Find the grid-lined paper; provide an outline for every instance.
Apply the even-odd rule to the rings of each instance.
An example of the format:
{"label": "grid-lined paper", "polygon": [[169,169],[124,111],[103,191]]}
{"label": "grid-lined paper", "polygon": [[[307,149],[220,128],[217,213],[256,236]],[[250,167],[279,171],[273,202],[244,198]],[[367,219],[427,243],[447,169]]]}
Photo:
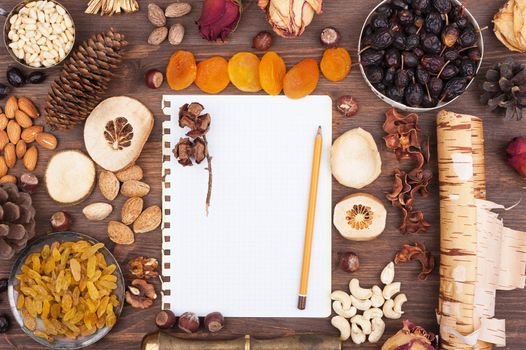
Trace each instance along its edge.
{"label": "grid-lined paper", "polygon": [[[299,100],[292,100],[282,96],[191,96],[163,96],[163,111],[172,118],[163,124],[163,204],[164,218],[163,241],[163,305],[178,314],[191,310],[202,316],[212,311],[221,311],[226,317],[326,317],[330,315],[331,272],[331,180],[329,162],[329,153],[332,136],[332,103],[328,96],[312,96]],[[198,166],[182,167],[175,159],[171,149],[185,133],[178,125],[178,112],[181,105],[195,101],[200,102],[213,119],[208,135],[209,150],[212,157],[213,187],[209,216],[204,215],[208,178],[205,161]],[[297,310],[297,302],[314,140],[318,125],[322,126],[324,142],[320,176],[307,305],[304,311]]]}

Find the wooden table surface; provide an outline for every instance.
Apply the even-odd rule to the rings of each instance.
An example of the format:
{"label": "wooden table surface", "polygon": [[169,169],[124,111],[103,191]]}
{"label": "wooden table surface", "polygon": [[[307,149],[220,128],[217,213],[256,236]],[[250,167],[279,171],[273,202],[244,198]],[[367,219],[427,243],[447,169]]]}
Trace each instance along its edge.
{"label": "wooden table surface", "polygon": [[[126,35],[130,44],[123,64],[113,80],[107,95],[128,95],[139,99],[153,111],[156,120],[154,129],[138,163],[145,171],[145,179],[153,188],[146,200],[146,205],[161,204],[161,123],[165,118],[160,109],[161,95],[172,93],[165,83],[159,90],[149,90],[143,83],[143,73],[150,68],[163,69],[175,48],[166,42],[158,48],[145,43],[152,28],[146,17],[147,0],[140,0],[141,9],[139,13],[109,17],[91,16],[83,13],[87,0],[63,0],[64,4],[72,14],[77,28],[77,43],[94,33],[112,26]],[[504,147],[513,136],[526,135],[526,120],[506,122],[487,112],[479,102],[484,73],[489,66],[511,55],[497,40],[490,29],[484,32],[486,50],[482,70],[469,91],[447,108],[457,112],[473,114],[484,118],[486,145],[486,169],[489,199],[510,206],[524,197],[526,182],[505,164]],[[388,220],[385,232],[374,242],[353,242],[345,240],[333,229],[333,256],[335,261],[338,253],[351,250],[360,255],[361,269],[352,276],[359,278],[364,285],[379,284],[379,274],[384,265],[391,260],[400,245],[418,240],[424,243],[438,256],[439,248],[439,220],[437,186],[435,112],[421,115],[422,132],[431,136],[433,157],[431,165],[435,176],[431,196],[425,199],[418,198],[416,206],[422,209],[432,226],[427,233],[402,237],[397,228],[400,223],[400,214],[384,200],[388,211]],[[342,117],[334,110],[333,131],[335,138],[350,128],[361,127],[373,133],[382,155],[383,169],[381,177],[363,190],[381,198],[391,187],[393,169],[399,165],[393,154],[387,151],[382,141],[384,113],[388,107],[371,92],[364,82],[356,65],[344,82],[334,83],[321,78],[315,94],[328,94],[334,99],[344,93],[353,95],[360,103],[360,113],[351,119]],[[318,39],[319,31],[326,26],[336,26],[343,35],[342,45],[349,50],[355,61],[358,38],[362,22],[378,1],[325,0],[323,15],[317,16],[301,38],[290,40],[275,37],[272,49],[282,55],[289,67],[306,56],[320,60],[322,52]],[[116,247],[106,236],[106,223],[88,222],[80,212],[84,205],[103,199],[97,189],[84,203],[64,209],[50,200],[44,189],[40,188],[33,198],[37,209],[38,231],[44,234],[48,229],[48,220],[52,213],[59,210],[66,210],[73,214],[75,221],[74,230],[89,234],[107,243],[122,264],[138,255],[160,257],[161,237],[159,229],[152,233],[136,235],[136,243],[129,247]],[[251,51],[251,39],[259,31],[269,29],[263,13],[258,9],[256,0],[245,0],[246,8],[237,31],[231,35],[227,43],[210,43],[200,38],[194,21],[199,17],[201,1],[188,0],[194,7],[191,13],[179,20],[186,28],[185,41],[177,48],[193,51],[198,61],[218,54],[227,58],[239,51]],[[194,337],[230,338],[248,334],[260,337],[271,337],[307,333],[338,334],[327,319],[246,319],[228,318],[223,332],[211,335],[201,332]],[[439,281],[437,270],[427,281],[417,281],[418,263],[397,266],[397,280],[402,281],[402,291],[408,295],[404,317],[432,331],[437,331],[435,316]],[[148,310],[138,310],[126,305],[116,326],[106,337],[90,348],[97,349],[137,349],[144,334],[155,331],[154,317],[161,307],[159,300]],[[526,292],[522,290],[498,292],[496,317],[507,319],[507,349],[524,349],[524,332],[526,326]],[[469,1],[468,6],[482,27],[491,25],[492,17],[504,1],[497,0]],[[46,83],[16,89],[15,94],[28,96],[41,105],[45,99],[49,81],[59,73],[59,67],[47,71],[49,78]],[[58,132],[59,149],[84,149],[81,126],[72,130]],[[526,230],[526,200],[514,209],[503,214],[506,224],[512,228]],[[17,325],[13,325],[8,334],[9,339],[20,349],[42,349],[39,345],[26,336]],[[351,276],[337,269],[333,269],[333,289],[345,288]],[[0,47],[0,82],[5,82],[5,71],[12,62],[5,49]],[[333,198],[335,202],[355,191],[342,186],[333,181]],[[401,327],[400,320],[386,320],[387,326],[382,342]],[[42,151],[36,173],[41,177],[52,151]],[[13,262],[0,263],[0,277],[7,277]],[[3,294],[0,305],[0,313],[9,313],[7,297]],[[3,0],[1,6],[9,8],[19,0]],[[0,349],[12,349],[10,345],[0,336]],[[231,85],[223,94],[240,94]],[[525,55],[513,54],[516,60],[526,63]],[[201,93],[193,85],[184,94]],[[159,5],[166,7],[172,0],[156,0]],[[361,348],[378,349],[379,345],[364,344]],[[114,204],[119,209],[123,201],[122,195]],[[115,211],[109,219],[118,218]],[[344,347],[352,348],[350,340]],[[196,253],[196,259],[206,259]]]}

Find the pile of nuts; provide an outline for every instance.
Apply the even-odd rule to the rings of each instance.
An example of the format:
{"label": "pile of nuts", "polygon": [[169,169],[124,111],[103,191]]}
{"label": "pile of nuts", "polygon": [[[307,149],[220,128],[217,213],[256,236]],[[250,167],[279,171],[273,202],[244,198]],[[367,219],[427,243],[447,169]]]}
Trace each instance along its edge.
{"label": "pile of nuts", "polygon": [[75,35],[72,19],[63,7],[51,1],[43,0],[37,1],[29,2],[16,13],[10,17],[10,28],[7,36],[9,40],[8,45],[12,50],[16,57],[30,66],[35,67],[50,67],[55,65],[64,59],[72,48],[74,43]]}
{"label": "pile of nuts", "polygon": [[35,142],[42,147],[49,150],[54,150],[57,146],[58,141],[54,135],[44,131],[43,125],[34,125],[33,121],[40,116],[37,108],[29,98],[22,96],[17,99],[15,96],[10,96],[6,102],[3,113],[0,108],[0,150],[3,154],[0,158],[0,183],[7,183],[5,182],[17,183],[16,177],[12,175],[8,175],[9,170],[14,167],[18,159],[22,159],[24,165],[27,170],[32,171],[36,168],[38,157],[38,148],[34,145],[28,146],[32,143]]}
{"label": "pile of nuts", "polygon": [[[394,263],[390,262],[383,270],[381,274],[381,281],[384,285],[383,289],[376,285],[369,289],[360,287],[359,280],[355,278],[350,281],[349,285],[350,295],[344,291],[338,290],[331,293],[332,304],[334,312],[338,315],[331,318],[331,324],[340,331],[340,338],[343,342],[350,337],[355,344],[362,344],[367,340],[371,343],[375,343],[379,341],[383,334],[385,329],[385,324],[382,318],[385,317],[389,319],[398,319],[403,315],[402,306],[407,300],[406,294],[401,293],[399,294],[401,286],[401,282],[394,282]],[[362,310],[362,314],[357,313]]]}
{"label": "pile of nuts", "polygon": [[190,4],[177,2],[170,4],[164,11],[157,5],[151,2],[148,6],[148,19],[156,28],[151,32],[148,38],[148,44],[153,45],[160,45],[167,37],[170,45],[179,45],[183,40],[185,31],[184,26],[180,23],[176,23],[171,26],[170,29],[166,26],[167,18],[176,18],[181,17],[189,13],[192,8]]}
{"label": "pile of nuts", "polygon": [[[135,242],[134,233],[146,233],[154,230],[160,225],[162,218],[162,213],[160,207],[156,205],[143,209],[144,204],[143,197],[147,195],[150,191],[150,186],[142,181],[143,175],[143,171],[141,167],[135,164],[125,169],[114,173],[104,169],[99,175],[98,184],[100,192],[108,201],[112,201],[117,197],[119,193],[128,198],[121,209],[121,221],[110,221],[108,224],[108,234],[111,240],[118,244],[131,244]],[[89,205],[83,209],[83,213],[88,220],[95,221],[101,221],[107,218],[111,213],[113,209],[112,204],[101,202],[97,202]],[[133,224],[133,231],[129,226]]]}
{"label": "pile of nuts", "polygon": [[[168,310],[162,310],[157,315],[155,319],[156,325],[161,329],[168,329],[174,327],[176,323],[178,328],[183,331],[190,334],[195,332],[199,329],[200,325],[199,317],[194,312],[186,312],[181,315],[177,321],[174,312]],[[224,324],[224,316],[219,312],[210,312],[204,319],[204,327],[210,332],[217,332],[223,328]]]}
{"label": "pile of nuts", "polygon": [[152,306],[157,297],[153,284],[148,283],[147,280],[159,277],[157,270],[158,266],[158,260],[154,258],[147,258],[140,256],[128,261],[129,272],[136,278],[128,285],[128,289],[126,292],[126,302],[135,308],[145,309]]}

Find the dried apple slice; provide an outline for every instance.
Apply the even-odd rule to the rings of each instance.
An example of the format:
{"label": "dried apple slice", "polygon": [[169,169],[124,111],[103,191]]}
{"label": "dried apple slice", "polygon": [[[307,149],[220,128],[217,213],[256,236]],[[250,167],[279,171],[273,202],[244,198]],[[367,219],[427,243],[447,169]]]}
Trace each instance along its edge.
{"label": "dried apple slice", "polygon": [[153,114],[138,100],[123,95],[106,99],[95,108],[87,119],[84,128],[84,140],[86,148],[91,158],[104,169],[114,172],[119,171],[133,164],[140,155],[153,127],[154,121]]}
{"label": "dried apple slice", "polygon": [[346,132],[334,141],[331,151],[331,170],[333,175],[340,184],[349,187],[359,189],[373,182],[381,174],[381,159],[375,141],[370,133],[360,128],[356,128]]}
{"label": "dried apple slice", "polygon": [[76,150],[68,150],[59,152],[52,156],[48,163],[45,174],[45,181],[48,194],[55,201],[61,204],[68,205],[76,204],[81,202],[90,195],[94,187],[95,183],[96,170],[93,162],[88,156],[81,152]]}
{"label": "dried apple slice", "polygon": [[385,229],[387,213],[385,208],[381,201],[374,196],[364,193],[357,193],[348,196],[335,205],[333,216],[333,223],[341,235],[347,239],[357,241],[365,241],[374,239],[380,235]]}

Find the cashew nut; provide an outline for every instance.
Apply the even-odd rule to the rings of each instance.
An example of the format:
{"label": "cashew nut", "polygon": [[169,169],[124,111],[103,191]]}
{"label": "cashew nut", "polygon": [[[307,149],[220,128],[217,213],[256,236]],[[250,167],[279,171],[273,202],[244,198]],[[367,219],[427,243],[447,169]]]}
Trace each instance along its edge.
{"label": "cashew nut", "polygon": [[344,317],[340,316],[334,316],[331,320],[331,324],[340,331],[340,340],[344,341],[348,339],[350,337],[351,333],[351,326],[350,324]]}
{"label": "cashew nut", "polygon": [[380,276],[381,282],[385,285],[391,284],[393,282],[395,273],[394,264],[395,263],[391,262],[390,263],[386,265],[382,271]]}
{"label": "cashew nut", "polygon": [[352,295],[350,296],[352,304],[357,309],[361,311],[363,311],[367,310],[371,308],[372,304],[370,300],[365,300],[359,299]]}
{"label": "cashew nut", "polygon": [[349,285],[349,289],[351,293],[351,295],[359,299],[366,300],[364,299],[369,299],[372,295],[372,291],[371,289],[367,289],[361,288],[359,284],[359,280],[355,278],[354,278],[350,281]]}
{"label": "cashew nut", "polygon": [[341,301],[335,300],[332,304],[334,312],[343,317],[348,319],[349,318],[353,317],[357,313],[357,309],[355,307],[351,307],[348,309],[344,309]]}
{"label": "cashew nut", "polygon": [[394,300],[390,299],[388,299],[384,304],[382,310],[385,317],[389,319],[398,319],[403,315],[400,313],[395,311],[394,308]]}
{"label": "cashew nut", "polygon": [[363,316],[365,319],[370,320],[376,318],[381,318],[383,317],[383,313],[381,309],[376,307],[373,307],[368,310],[364,311]]}
{"label": "cashew nut", "polygon": [[376,285],[372,287],[372,295],[370,299],[373,307],[377,307],[378,308],[382,306],[385,300],[383,296],[383,294],[382,289],[378,286]]}
{"label": "cashew nut", "polygon": [[366,339],[366,336],[361,329],[356,323],[354,323],[352,324],[351,333],[351,338],[354,343],[358,345],[364,343]]}
{"label": "cashew nut", "polygon": [[396,294],[400,292],[401,284],[400,282],[394,282],[385,286],[383,290],[383,296],[386,300],[390,299]]}
{"label": "cashew nut", "polygon": [[385,330],[385,325],[384,321],[380,318],[373,318],[372,323],[372,331],[368,338],[369,343],[374,343],[378,342],[381,338]]}
{"label": "cashew nut", "polygon": [[404,313],[402,310],[402,306],[406,301],[407,303],[407,298],[405,294],[403,293],[399,294],[394,298],[394,303],[393,310],[398,313],[402,314]]}
{"label": "cashew nut", "polygon": [[357,315],[351,318],[351,324],[357,324],[361,328],[363,333],[366,335],[370,334],[372,330],[372,327],[371,322],[362,315]]}
{"label": "cashew nut", "polygon": [[346,292],[339,290],[336,291],[332,292],[330,296],[332,300],[339,301],[341,304],[343,309],[348,311],[351,307],[351,298]]}

